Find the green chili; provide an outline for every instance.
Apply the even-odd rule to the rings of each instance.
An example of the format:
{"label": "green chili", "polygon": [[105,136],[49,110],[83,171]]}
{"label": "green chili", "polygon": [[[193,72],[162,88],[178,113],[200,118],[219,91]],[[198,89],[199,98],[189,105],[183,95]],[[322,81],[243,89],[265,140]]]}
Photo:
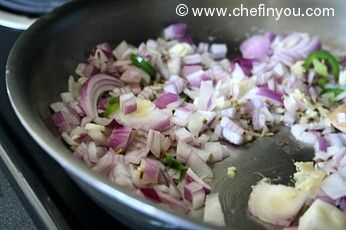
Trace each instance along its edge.
{"label": "green chili", "polygon": [[332,75],[334,76],[335,80],[338,80],[340,69],[340,65],[338,59],[333,55],[329,52],[324,50],[317,50],[319,51],[312,52],[305,60],[303,65],[305,69],[308,69],[313,65],[315,72],[322,77],[326,78],[328,75],[328,66],[330,67]]}
{"label": "green chili", "polygon": [[346,90],[342,88],[326,88],[322,90],[320,94],[321,96],[325,94],[332,93],[333,93],[335,97],[344,92]]}
{"label": "green chili", "polygon": [[186,166],[182,163],[174,158],[173,156],[169,154],[165,154],[163,162],[167,167],[177,170],[180,172],[180,179],[182,179],[184,177],[187,170]]}
{"label": "green chili", "polygon": [[109,117],[109,116],[120,108],[119,98],[117,97],[112,97],[108,102],[108,103],[106,107],[103,115],[105,116],[103,117]]}
{"label": "green chili", "polygon": [[156,72],[157,72],[155,68],[147,61],[141,56],[136,54],[131,54],[130,58],[133,64],[144,71],[150,75],[151,79],[151,80],[155,80],[156,76]]}

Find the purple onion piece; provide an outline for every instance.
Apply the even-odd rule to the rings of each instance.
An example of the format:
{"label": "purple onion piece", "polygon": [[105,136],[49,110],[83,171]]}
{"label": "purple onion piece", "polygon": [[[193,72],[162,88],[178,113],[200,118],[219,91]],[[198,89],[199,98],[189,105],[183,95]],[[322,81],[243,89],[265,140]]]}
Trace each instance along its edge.
{"label": "purple onion piece", "polygon": [[92,76],[89,80],[84,83],[81,89],[80,94],[80,104],[85,113],[88,117],[95,118],[98,116],[97,109],[97,103],[99,96],[103,93],[111,90],[118,87],[123,87],[124,84],[118,79],[106,74],[95,74],[97,75]]}

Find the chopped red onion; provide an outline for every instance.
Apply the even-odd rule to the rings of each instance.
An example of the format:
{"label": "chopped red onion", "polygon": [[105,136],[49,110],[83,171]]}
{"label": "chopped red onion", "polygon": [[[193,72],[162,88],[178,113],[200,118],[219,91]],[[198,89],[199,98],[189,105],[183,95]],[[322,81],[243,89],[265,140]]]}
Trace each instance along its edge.
{"label": "chopped red onion", "polygon": [[142,170],[142,176],[141,180],[143,184],[155,184],[158,182],[158,178],[160,169],[158,164],[157,162],[153,160],[148,158],[145,158],[141,160],[140,168],[141,166]]}
{"label": "chopped red onion", "polygon": [[106,106],[107,107],[109,100],[109,98],[104,98],[100,100],[97,105],[97,108],[104,110],[105,110]]}
{"label": "chopped red onion", "polygon": [[99,173],[107,174],[111,168],[113,165],[114,167],[114,151],[110,150],[103,156],[99,159],[95,166],[92,167],[92,170]]}
{"label": "chopped red onion", "polygon": [[151,188],[140,188],[140,190],[146,198],[147,198],[153,201],[160,202],[161,202],[161,200],[155,189]]}
{"label": "chopped red onion", "polygon": [[188,184],[192,182],[195,182],[201,185],[203,188],[206,194],[210,194],[212,190],[210,186],[204,182],[201,178],[198,177],[196,173],[193,172],[191,168],[188,168],[188,169],[186,173],[186,184]]}
{"label": "chopped red onion", "polygon": [[122,87],[123,83],[119,80],[115,78],[105,74],[96,74],[83,84],[82,88],[80,92],[80,104],[87,116],[94,118],[98,116],[97,109],[97,101],[100,95],[105,92],[113,89],[117,87]]}
{"label": "chopped red onion", "polygon": [[107,147],[111,148],[116,151],[117,150],[121,149],[125,150],[128,144],[129,140],[132,130],[133,129],[128,127],[125,127],[121,128],[117,128],[113,129],[111,134],[107,141]]}
{"label": "chopped red onion", "polygon": [[221,204],[219,198],[219,193],[213,193],[215,194],[210,194],[206,196],[205,206],[204,213],[203,221],[207,223],[208,223],[219,226],[225,226],[224,214],[223,213]]}
{"label": "chopped red onion", "polygon": [[331,199],[335,200],[346,196],[346,179],[342,178],[338,173],[334,173],[330,175],[323,180],[321,187],[325,194],[329,196]]}
{"label": "chopped red onion", "polygon": [[319,137],[321,138],[318,138],[318,149],[321,151],[326,152],[327,150],[328,144],[327,140],[323,137]]}
{"label": "chopped red onion", "polygon": [[95,47],[98,49],[102,50],[107,57],[107,58],[111,59],[109,58],[112,58],[113,54],[112,56],[112,50],[111,46],[107,43],[102,43],[100,44],[99,44]]}
{"label": "chopped red onion", "polygon": [[256,35],[245,40],[240,46],[240,50],[242,54],[243,58],[250,59],[256,59],[261,60],[265,58],[268,55],[270,46],[270,41],[267,37],[263,36]]}
{"label": "chopped red onion", "polygon": [[197,52],[202,53],[208,52],[209,48],[209,44],[207,43],[200,42],[198,45]]}
{"label": "chopped red onion", "polygon": [[122,41],[112,52],[115,57],[119,60],[123,60],[121,59],[125,58],[126,53],[130,48],[128,44],[124,41]]}
{"label": "chopped red onion", "polygon": [[275,91],[271,90],[266,87],[260,87],[258,92],[257,95],[262,96],[270,100],[281,104],[282,102],[283,104],[283,96],[282,94]]}
{"label": "chopped red onion", "polygon": [[240,134],[230,130],[231,129],[222,128],[222,130],[221,134],[224,139],[231,143],[236,145],[240,145],[244,143],[244,136]]}
{"label": "chopped red onion", "polygon": [[164,29],[163,34],[165,39],[181,39],[185,37],[186,37],[187,29],[187,24],[183,23],[175,23],[177,24],[173,24]]}
{"label": "chopped red onion", "polygon": [[135,112],[137,109],[137,103],[136,99],[132,93],[128,93],[130,94],[123,94],[121,95],[119,101],[120,99],[120,107],[122,111],[123,114],[126,115]]}
{"label": "chopped red onion", "polygon": [[216,59],[221,59],[226,57],[227,51],[227,45],[225,44],[212,44],[210,48],[210,52],[213,58]]}
{"label": "chopped red onion", "polygon": [[96,74],[97,74],[101,71],[93,64],[86,64],[86,65],[83,71],[83,76],[86,76],[84,77],[89,78],[95,75]]}
{"label": "chopped red onion", "polygon": [[198,98],[197,109],[202,110],[213,110],[215,107],[215,97],[213,93],[214,93],[213,82],[208,80],[209,81],[202,81],[200,84],[200,88]]}
{"label": "chopped red onion", "polygon": [[192,134],[184,127],[174,130],[174,133],[177,139],[184,142],[189,143],[193,142],[194,138]]}
{"label": "chopped red onion", "polygon": [[142,159],[146,157],[148,153],[148,151],[142,149],[138,149],[136,150],[132,150],[127,152],[125,156],[125,161],[128,163],[132,163],[138,165]]}
{"label": "chopped red onion", "polygon": [[181,126],[185,126],[187,124],[189,116],[191,113],[192,112],[184,108],[177,108],[174,113],[174,115],[172,119],[172,122],[177,125]]}
{"label": "chopped red onion", "polygon": [[206,81],[211,79],[210,78],[203,70],[199,70],[197,71],[187,75],[186,78],[191,86],[195,87],[199,87],[202,81]]}
{"label": "chopped red onion", "polygon": [[159,192],[157,192],[161,200],[165,203],[172,209],[182,213],[187,213],[189,210],[189,206],[181,200],[171,196],[171,195],[165,193]]}
{"label": "chopped red onion", "polygon": [[227,117],[232,119],[235,118],[236,113],[236,109],[234,108],[230,108],[222,110],[221,109],[221,113],[222,117]]}
{"label": "chopped red onion", "polygon": [[200,184],[196,182],[192,182],[187,184],[184,186],[184,198],[192,202],[194,193],[196,193],[202,190],[203,190],[202,184],[201,186]]}
{"label": "chopped red onion", "polygon": [[199,54],[192,54],[194,55],[189,55],[184,57],[183,62],[184,60],[184,64],[189,65],[196,65],[201,63],[202,59],[201,60],[201,55]]}
{"label": "chopped red onion", "polygon": [[209,178],[213,178],[213,173],[211,169],[197,154],[192,151],[188,157],[187,162],[187,163],[192,170],[202,179]]}
{"label": "chopped red onion", "polygon": [[131,84],[134,83],[140,83],[143,79],[146,84],[149,84],[151,80],[149,75],[144,71],[134,66],[131,66],[122,74],[120,78],[123,82]]}
{"label": "chopped red onion", "polygon": [[182,69],[181,70],[181,75],[185,78],[189,75],[200,70],[202,70],[202,66],[198,65],[184,65]]}
{"label": "chopped red onion", "polygon": [[202,186],[199,184],[195,182],[192,182],[184,186],[184,196],[188,201],[192,202],[192,207],[193,209],[197,209],[203,206],[204,206],[205,198],[205,193]]}
{"label": "chopped red onion", "polygon": [[[302,33],[292,33],[288,35],[276,35],[269,32],[262,36],[254,36],[244,41],[239,48],[243,57],[230,62],[226,57],[228,47],[224,44],[212,44],[200,43],[197,47],[191,43],[193,39],[186,34],[187,24],[179,23],[165,29],[164,34],[170,41],[161,39],[142,42],[137,48],[122,42],[113,51],[107,43],[99,44],[94,50],[85,63],[80,63],[75,71],[79,75],[78,79],[70,75],[68,82],[68,91],[61,93],[61,102],[54,103],[50,106],[54,112],[52,119],[60,132],[63,140],[74,150],[74,156],[93,170],[107,176],[110,181],[130,191],[184,213],[205,206],[204,218],[207,222],[221,226],[225,225],[218,194],[206,196],[211,193],[211,187],[202,180],[213,177],[213,173],[209,165],[222,160],[230,155],[230,149],[219,142],[221,138],[232,144],[241,145],[259,135],[266,135],[283,122],[290,126],[292,134],[296,139],[315,146],[315,168],[324,172],[328,175],[323,181],[316,197],[324,197],[334,206],[345,209],[346,185],[346,135],[329,126],[328,111],[332,106],[328,98],[319,96],[321,89],[314,84],[317,76],[313,70],[303,73],[300,64],[311,52],[322,48],[319,39]],[[286,226],[290,224],[307,200],[307,194],[294,188],[280,185],[268,185],[258,184],[254,188],[249,201],[249,211],[265,221]],[[158,71],[155,81],[151,81],[150,76],[143,70],[133,65],[129,57],[133,53],[138,54],[149,60]],[[169,153],[188,167],[185,178],[180,181],[181,171],[165,167],[162,161],[161,153]],[[121,112],[113,113],[111,118],[97,117],[106,110],[110,97],[120,97]],[[339,87],[344,81],[335,82],[331,80],[325,87]],[[341,123],[346,122],[345,114],[337,114],[337,120]],[[335,97],[336,103],[345,99],[346,92]],[[277,209],[272,203],[281,203],[286,209]],[[179,98],[182,92],[187,99]],[[150,151],[156,158],[148,156]]]}
{"label": "chopped red onion", "polygon": [[[250,76],[253,68],[253,60],[251,59],[239,58],[234,60],[234,63],[238,64],[243,71],[246,76]],[[233,69],[235,66],[232,67],[232,68]]]}
{"label": "chopped red onion", "polygon": [[79,116],[77,112],[71,108],[70,108],[66,106],[65,107],[60,110],[61,111],[56,112],[52,115],[52,119],[53,121],[55,126],[58,127],[59,132],[64,132],[68,133],[74,128],[78,125],[79,125],[81,121]]}
{"label": "chopped red onion", "polygon": [[155,130],[150,129],[148,133],[147,141],[147,145],[149,149],[153,154],[155,156],[158,158],[160,158],[161,152],[161,143],[164,137],[161,133]]}
{"label": "chopped red onion", "polygon": [[240,135],[244,134],[244,129],[234,122],[228,118],[226,117],[222,117],[220,124],[220,126],[224,128],[224,129],[228,129],[233,132],[238,133]]}
{"label": "chopped red onion", "polygon": [[167,107],[170,103],[172,103],[176,102],[179,98],[180,97],[176,94],[172,93],[166,93],[162,95],[156,99],[155,104],[159,109],[163,109]]}

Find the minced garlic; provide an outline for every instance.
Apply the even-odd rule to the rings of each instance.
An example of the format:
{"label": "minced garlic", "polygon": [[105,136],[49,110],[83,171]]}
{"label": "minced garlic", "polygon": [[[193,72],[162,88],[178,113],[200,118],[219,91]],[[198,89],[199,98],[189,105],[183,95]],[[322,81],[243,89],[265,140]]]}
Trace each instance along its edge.
{"label": "minced garlic", "polygon": [[233,178],[235,177],[237,169],[235,168],[237,167],[228,167],[227,169],[227,173],[228,177]]}

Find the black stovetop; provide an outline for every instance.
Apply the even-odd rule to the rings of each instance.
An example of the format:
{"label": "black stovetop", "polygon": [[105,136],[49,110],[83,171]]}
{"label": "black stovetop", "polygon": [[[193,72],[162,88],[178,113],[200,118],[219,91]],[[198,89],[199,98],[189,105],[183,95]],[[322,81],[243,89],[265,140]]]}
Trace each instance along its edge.
{"label": "black stovetop", "polygon": [[57,163],[36,144],[21,125],[14,112],[11,106],[6,92],[5,77],[5,68],[7,57],[13,44],[21,32],[0,26],[0,156],[0,184],[0,229],[54,229],[55,227],[59,229],[99,229],[118,228],[122,229],[122,225],[114,219],[81,191]]}

